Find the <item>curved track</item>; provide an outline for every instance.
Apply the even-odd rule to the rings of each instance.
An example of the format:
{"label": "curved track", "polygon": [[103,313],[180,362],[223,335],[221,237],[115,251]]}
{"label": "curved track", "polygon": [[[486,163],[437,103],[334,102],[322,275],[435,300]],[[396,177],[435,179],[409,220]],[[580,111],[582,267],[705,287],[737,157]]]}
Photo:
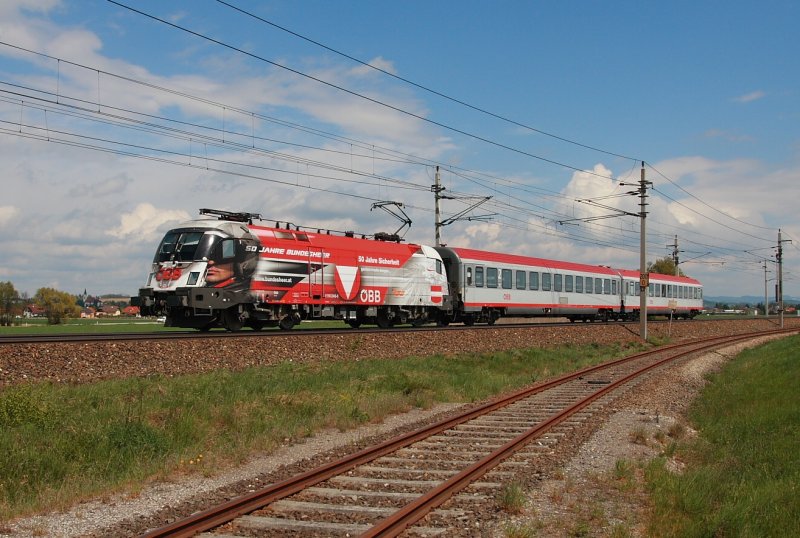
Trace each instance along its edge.
{"label": "curved track", "polygon": [[189,536],[218,527],[222,536],[395,536],[401,533],[424,536],[446,535],[468,517],[469,503],[480,497],[495,495],[503,483],[513,479],[515,465],[531,465],[543,448],[552,447],[579,425],[594,419],[606,403],[634,385],[655,369],[689,356],[748,339],[797,331],[793,329],[722,337],[663,347],[581,370],[525,389],[495,400],[460,415],[360,451],[351,455],[147,533],[147,538]]}

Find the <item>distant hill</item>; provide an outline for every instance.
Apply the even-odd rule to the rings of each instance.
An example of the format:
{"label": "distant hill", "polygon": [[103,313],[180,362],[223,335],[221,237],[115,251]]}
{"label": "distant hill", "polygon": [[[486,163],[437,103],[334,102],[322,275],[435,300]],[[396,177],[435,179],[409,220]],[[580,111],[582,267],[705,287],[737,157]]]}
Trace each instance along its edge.
{"label": "distant hill", "polygon": [[115,294],[105,294],[100,297],[104,303],[120,303],[129,304],[131,295]]}

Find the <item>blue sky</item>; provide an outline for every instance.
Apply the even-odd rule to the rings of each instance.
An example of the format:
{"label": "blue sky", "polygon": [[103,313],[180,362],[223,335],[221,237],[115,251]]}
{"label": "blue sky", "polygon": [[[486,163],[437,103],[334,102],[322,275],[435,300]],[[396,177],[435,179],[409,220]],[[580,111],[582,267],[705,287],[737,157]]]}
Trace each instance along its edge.
{"label": "blue sky", "polygon": [[493,197],[470,215],[493,214],[491,221],[459,221],[442,229],[447,244],[637,269],[639,219],[628,216],[587,220],[616,213],[599,205],[637,213],[637,201],[623,184],[638,181],[642,159],[653,188],[648,209],[648,261],[664,257],[677,234],[683,271],[705,283],[707,295],[764,295],[764,258],[771,296],[779,227],[784,238],[784,294],[800,296],[797,271],[800,231],[795,214],[800,192],[800,44],[796,28],[800,7],[796,2],[434,2],[226,1],[240,9],[416,84],[411,84],[355,62],[213,0],[119,2],[166,21],[162,22],[104,0],[6,0],[0,7],[0,152],[4,168],[0,205],[0,278],[31,294],[44,285],[75,293],[134,293],[144,281],[154,249],[164,231],[204,207],[249,211],[302,225],[368,233],[395,230],[400,224],[370,205],[381,200],[401,201],[413,222],[407,241],[433,243],[433,197],[429,189],[438,164],[446,192],[458,198],[441,204],[445,218],[469,207],[471,197]]}

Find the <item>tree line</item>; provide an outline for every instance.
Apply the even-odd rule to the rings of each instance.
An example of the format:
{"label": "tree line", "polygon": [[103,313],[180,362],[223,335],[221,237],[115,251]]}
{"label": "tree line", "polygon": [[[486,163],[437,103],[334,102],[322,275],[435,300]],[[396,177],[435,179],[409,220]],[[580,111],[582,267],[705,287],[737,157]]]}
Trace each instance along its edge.
{"label": "tree line", "polygon": [[0,282],[0,326],[10,326],[14,318],[21,315],[30,302],[43,309],[49,324],[61,324],[65,318],[80,316],[81,310],[74,295],[48,287],[39,288],[33,298],[29,298],[27,293],[18,293],[11,281]]}

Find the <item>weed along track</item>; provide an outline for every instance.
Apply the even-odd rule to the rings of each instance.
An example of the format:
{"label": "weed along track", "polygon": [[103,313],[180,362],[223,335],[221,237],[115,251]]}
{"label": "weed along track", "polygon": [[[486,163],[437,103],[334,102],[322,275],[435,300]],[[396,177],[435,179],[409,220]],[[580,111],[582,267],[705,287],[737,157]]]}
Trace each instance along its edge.
{"label": "weed along track", "polygon": [[576,432],[600,420],[607,405],[662,367],[740,341],[779,333],[783,331],[712,338],[667,346],[575,372],[497,399],[456,416],[365,449],[342,458],[147,533],[146,537],[183,536],[294,536],[435,536],[471,535],[503,504],[503,499],[525,471],[547,467],[550,460],[569,447]]}

